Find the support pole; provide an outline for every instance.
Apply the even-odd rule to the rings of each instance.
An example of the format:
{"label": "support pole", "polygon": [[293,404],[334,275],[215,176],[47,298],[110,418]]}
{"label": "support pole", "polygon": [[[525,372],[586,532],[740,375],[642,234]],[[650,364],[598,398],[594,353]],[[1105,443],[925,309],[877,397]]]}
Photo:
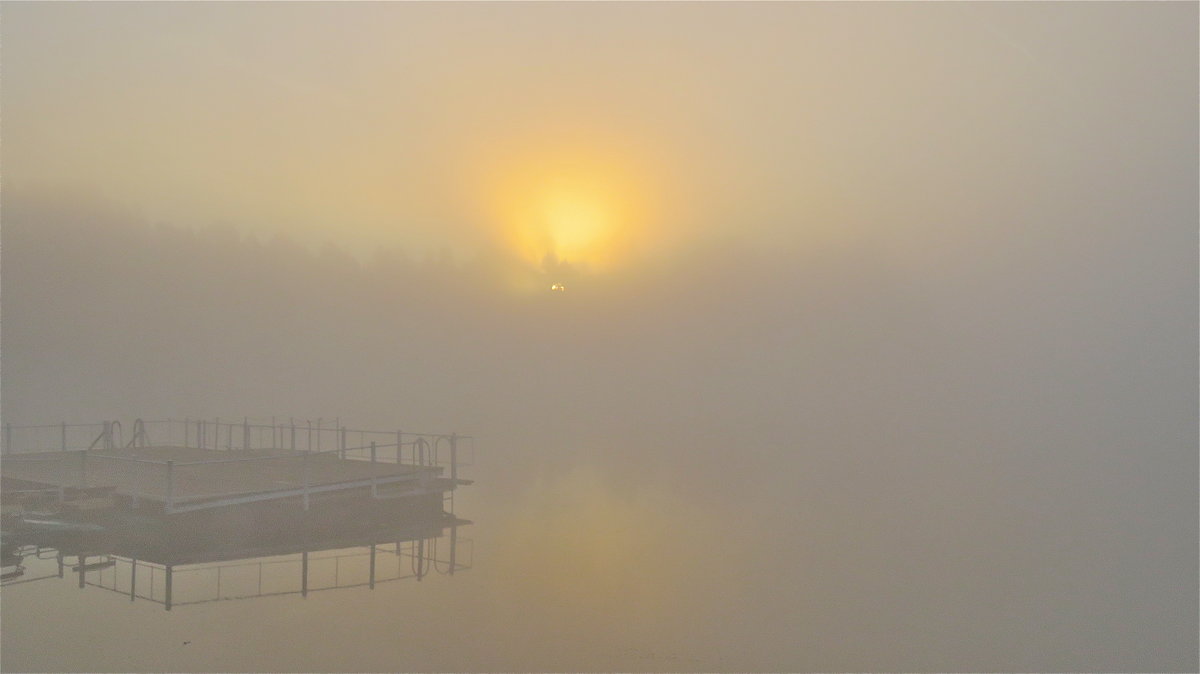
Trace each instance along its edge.
{"label": "support pole", "polygon": [[61,423],[61,447],[62,451],[67,451],[66,426],[65,421]]}
{"label": "support pole", "polygon": [[302,456],[302,469],[304,481],[303,492],[303,510],[308,511],[310,507],[310,497],[309,493],[310,485],[310,478],[309,453],[305,452]]}
{"label": "support pole", "polygon": [[248,417],[244,417],[243,432],[243,449],[247,450],[250,449],[250,435],[248,421]]}
{"label": "support pole", "polygon": [[5,430],[4,453],[8,454],[12,454],[12,425],[10,421],[9,423],[5,423]]}
{"label": "support pole", "polygon": [[416,570],[417,580],[421,581],[425,574],[425,569],[424,565],[425,561],[424,553],[425,547],[425,539],[423,537],[417,541],[417,561]]}
{"label": "support pole", "polygon": [[87,449],[83,450],[79,450],[79,483],[81,488],[85,488],[87,485]]}
{"label": "support pole", "polygon": [[172,595],[173,565],[167,565],[166,568],[165,591],[165,606],[166,610],[170,611],[172,607]]}
{"label": "support pole", "polygon": [[174,474],[174,460],[167,460],[166,491],[166,508],[169,513],[173,510]]}
{"label": "support pole", "polygon": [[451,479],[455,481],[451,488],[453,489],[457,484],[457,436],[455,432],[450,437],[450,448],[451,458],[450,456]]}
{"label": "support pole", "polygon": [[136,566],[137,562],[136,558],[132,558],[131,561],[130,590],[130,600],[131,602],[135,600],[136,574]]}
{"label": "support pole", "polygon": [[369,589],[373,590],[375,588],[376,570],[376,544],[372,543],[370,546],[370,559],[369,582]]}
{"label": "support pole", "polygon": [[307,597],[308,589],[308,552],[304,551],[302,554],[302,568],[301,591],[302,597]]}
{"label": "support pole", "polygon": [[370,446],[371,468],[371,494],[372,498],[377,497],[377,485],[376,481],[377,467],[376,463],[377,459],[376,446],[376,442],[372,441]]}
{"label": "support pole", "polygon": [[457,531],[457,524],[451,526],[450,539],[449,568],[449,574],[453,575],[455,571],[456,561]]}
{"label": "support pole", "polygon": [[77,560],[79,568],[78,588],[82,590],[85,586],[86,555],[77,555]]}

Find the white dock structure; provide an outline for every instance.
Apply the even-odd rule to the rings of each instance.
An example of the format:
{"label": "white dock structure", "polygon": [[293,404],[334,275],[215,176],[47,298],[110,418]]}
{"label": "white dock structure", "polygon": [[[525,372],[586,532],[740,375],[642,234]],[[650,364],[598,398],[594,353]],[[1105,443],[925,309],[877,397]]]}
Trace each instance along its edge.
{"label": "white dock structure", "polygon": [[458,466],[468,463],[475,447],[470,436],[351,429],[339,424],[271,420],[269,424],[244,418],[239,423],[218,419],[134,421],[126,440],[119,422],[30,426],[5,425],[0,471],[10,490],[14,480],[21,481],[21,489],[89,494],[104,493],[133,508],[160,507],[168,514],[280,499],[295,499],[306,511],[317,496],[357,491],[376,499],[449,492],[471,481],[458,479]]}

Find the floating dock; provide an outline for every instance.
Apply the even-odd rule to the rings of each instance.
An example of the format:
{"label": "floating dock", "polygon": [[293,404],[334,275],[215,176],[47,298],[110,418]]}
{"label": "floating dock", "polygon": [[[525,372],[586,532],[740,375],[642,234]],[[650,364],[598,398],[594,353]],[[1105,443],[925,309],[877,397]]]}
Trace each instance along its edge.
{"label": "floating dock", "polygon": [[[350,497],[385,499],[446,494],[471,481],[459,479],[460,445],[471,442],[466,436],[356,430],[287,423],[251,423],[247,418],[240,423],[208,420],[135,421],[127,443],[120,435],[120,423],[23,427],[5,426],[5,450],[0,459],[5,501],[24,495],[26,499],[56,499],[59,505],[79,511],[111,508],[159,511],[166,515],[267,501],[288,501],[306,510],[322,499]],[[99,432],[85,448],[70,446],[68,437],[86,439],[97,427]],[[48,435],[60,447],[47,449]]]}

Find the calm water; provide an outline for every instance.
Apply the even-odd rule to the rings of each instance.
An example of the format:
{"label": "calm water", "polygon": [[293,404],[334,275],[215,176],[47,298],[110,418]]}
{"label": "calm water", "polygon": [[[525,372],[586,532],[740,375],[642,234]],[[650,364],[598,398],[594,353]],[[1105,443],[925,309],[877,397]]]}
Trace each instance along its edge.
{"label": "calm water", "polygon": [[[2,589],[4,671],[318,671],[539,670],[702,671],[1058,669],[1186,669],[1193,656],[1195,593],[1187,585],[1187,565],[1171,566],[1180,554],[1151,532],[1130,546],[1071,510],[1085,501],[1056,497],[1047,478],[1018,483],[1003,477],[1002,467],[964,459],[947,466],[948,454],[872,454],[775,448],[721,454],[699,446],[673,453],[675,462],[635,461],[624,451],[489,452],[472,470],[478,484],[458,491],[456,515],[472,522],[455,530],[456,573],[449,574],[450,529],[418,546],[381,535],[376,548],[376,586],[369,588],[370,548],[365,545],[315,545],[309,556],[309,592],[301,594],[301,555],[275,554],[177,568],[170,612],[163,607],[163,573],[138,568],[138,600],[128,600],[128,562],[88,574],[83,590],[69,567],[60,580],[55,559],[26,559],[26,582]],[[935,464],[962,477],[984,469],[993,470],[1001,484],[934,479],[927,469]],[[1094,505],[1121,506],[1123,497],[1109,494]]]}

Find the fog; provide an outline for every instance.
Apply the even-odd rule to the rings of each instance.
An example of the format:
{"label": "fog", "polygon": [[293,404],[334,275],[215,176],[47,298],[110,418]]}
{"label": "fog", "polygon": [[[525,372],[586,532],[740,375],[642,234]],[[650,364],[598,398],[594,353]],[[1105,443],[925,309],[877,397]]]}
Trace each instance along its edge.
{"label": "fog", "polygon": [[[261,147],[244,121],[261,101],[179,132],[169,114],[159,127],[108,125],[163,91],[145,83],[181,64],[138,64],[133,84],[116,76],[82,112],[32,91],[34,75],[64,67],[10,24],[60,31],[135,16],[179,32],[172,11],[223,19],[216,6],[6,7],[0,352],[4,421],[19,424],[171,417],[338,417],[360,426],[471,434],[478,453],[458,514],[478,522],[477,575],[458,578],[430,624],[404,624],[424,647],[366,644],[386,623],[334,645],[271,658],[240,640],[205,659],[175,659],[158,651],[124,666],[81,646],[60,668],[343,670],[1195,671],[1197,667],[1198,501],[1197,44],[1196,5],[884,6],[795,5],[503,6],[382,5],[376,11],[438,31],[460,19],[464,50],[416,72],[447,84],[422,111],[453,103],[413,141],[434,182],[369,206],[340,182],[290,176],[296,164]],[[628,197],[636,216],[603,260],[521,249],[462,192],[461,171],[508,175],[503,166],[541,165],[543,154],[512,149],[537,136],[539,149],[582,134],[591,149],[622,137],[651,197]],[[223,34],[233,50],[210,71],[189,51],[203,82],[244,85],[230,59],[273,10],[255,5],[224,27],[189,23],[196,45]],[[567,25],[585,32],[574,47],[566,34],[491,62],[492,81],[469,80],[508,39],[486,21],[500,17],[517,33]],[[288,30],[323,35],[308,13],[359,25],[362,8],[290,6]],[[290,148],[323,177],[372,154],[363,140],[334,163],[324,148]],[[37,636],[6,636],[6,668],[39,668]],[[522,119],[525,104],[584,72],[596,86],[567,87],[545,118]],[[174,135],[194,175],[137,154]],[[196,154],[212,123],[234,127],[236,154]],[[597,126],[568,114],[593,105],[589,92],[615,96]],[[655,86],[702,52],[707,74]],[[285,123],[347,129],[344,116],[284,117]],[[649,46],[673,20],[686,27],[659,56]],[[620,59],[649,58],[650,69],[621,80]],[[528,93],[498,96],[494,116],[477,112],[490,88]],[[295,86],[326,87],[321,73],[277,77]],[[318,610],[351,621],[352,606],[331,597]],[[225,106],[241,99],[203,83],[195,90]],[[319,105],[357,105],[367,99],[342,89]],[[604,50],[608,39],[638,37],[624,58]],[[635,112],[641,100],[651,110],[686,109],[679,119]],[[41,148],[37,141],[65,128],[74,139]],[[545,67],[519,79],[510,69],[532,61]],[[255,61],[264,73],[290,46]],[[568,60],[560,72],[541,60],[561,52]],[[91,68],[128,54],[101,50]],[[841,46],[839,34],[858,36],[862,50]],[[186,618],[196,630],[225,618]],[[275,624],[266,641],[288,638]]]}

